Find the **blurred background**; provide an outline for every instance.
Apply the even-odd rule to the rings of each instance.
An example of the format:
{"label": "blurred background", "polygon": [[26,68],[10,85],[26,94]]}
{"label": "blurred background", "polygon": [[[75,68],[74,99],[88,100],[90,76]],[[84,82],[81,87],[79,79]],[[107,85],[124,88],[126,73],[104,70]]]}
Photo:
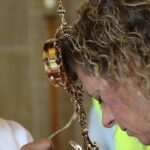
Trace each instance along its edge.
{"label": "blurred background", "polygon": [[[73,112],[73,108],[68,95],[63,89],[55,89],[51,87],[45,74],[42,59],[42,51],[44,42],[49,38],[54,37],[55,31],[59,24],[59,19],[56,13],[56,8],[57,0],[1,0],[0,3],[0,117],[7,119],[15,120],[20,123],[30,131],[35,139],[44,137],[48,137],[52,132],[60,128],[68,121],[71,116]],[[57,136],[54,140],[56,146],[55,150],[64,150],[73,149],[67,144],[70,139],[81,143],[80,129],[78,124],[76,121],[70,128]],[[77,17],[76,11],[79,7],[85,0],[63,0],[64,6],[67,11],[66,18],[69,24],[73,24]],[[89,106],[88,101],[85,101],[85,106],[88,111]]]}

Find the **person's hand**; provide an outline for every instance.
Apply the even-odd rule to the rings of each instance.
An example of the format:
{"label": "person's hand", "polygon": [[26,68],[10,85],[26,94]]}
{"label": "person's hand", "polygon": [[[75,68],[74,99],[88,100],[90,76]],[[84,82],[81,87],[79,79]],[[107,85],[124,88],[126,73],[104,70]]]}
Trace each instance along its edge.
{"label": "person's hand", "polygon": [[39,139],[41,140],[37,140],[27,144],[23,146],[20,150],[52,150],[52,143],[47,139]]}

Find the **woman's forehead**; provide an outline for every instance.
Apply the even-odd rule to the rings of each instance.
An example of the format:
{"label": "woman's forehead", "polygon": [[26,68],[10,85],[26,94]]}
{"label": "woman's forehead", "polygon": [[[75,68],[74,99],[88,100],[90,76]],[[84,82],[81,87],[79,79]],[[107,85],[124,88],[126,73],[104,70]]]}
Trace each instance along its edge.
{"label": "woman's forehead", "polygon": [[78,77],[81,82],[81,83],[83,86],[88,95],[93,97],[99,95],[102,91],[103,93],[104,89],[108,88],[109,85],[107,81],[98,76],[88,75],[86,74],[88,73],[84,73],[84,72],[81,68],[77,68],[76,72],[77,72]]}

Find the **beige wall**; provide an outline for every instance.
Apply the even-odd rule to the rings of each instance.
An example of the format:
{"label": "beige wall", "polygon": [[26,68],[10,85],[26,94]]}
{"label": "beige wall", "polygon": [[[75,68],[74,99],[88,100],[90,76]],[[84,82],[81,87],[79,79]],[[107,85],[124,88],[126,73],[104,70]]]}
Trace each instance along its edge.
{"label": "beige wall", "polygon": [[[51,130],[51,118],[50,109],[51,105],[50,94],[50,87],[46,76],[44,70],[42,60],[42,48],[44,43],[48,36],[48,31],[47,27],[46,22],[44,18],[43,0],[2,0],[0,3],[0,57],[0,116],[8,119],[12,119],[17,121],[24,125],[33,135],[36,138],[42,137],[46,137],[50,134]],[[59,122],[59,127],[62,127],[69,119],[72,113],[72,106],[66,93],[62,89],[58,89],[58,94]],[[79,128],[76,122],[73,126],[63,133],[59,134],[60,144],[61,150],[72,149],[72,148],[68,146],[68,142],[66,142],[70,139],[80,141],[79,132]],[[65,5],[68,9],[67,14],[69,22],[72,22],[76,17],[75,10],[77,9],[76,5],[82,3],[80,0],[65,0]]]}
{"label": "beige wall", "polygon": [[[47,37],[47,32],[45,23],[42,15],[43,15],[42,1],[32,0],[6,0],[4,1],[0,1],[0,21],[1,19],[0,28],[0,113],[1,117],[4,117],[9,119],[13,119],[18,121],[24,125],[37,137],[41,135],[46,135],[47,129],[50,125],[48,114],[49,110],[48,85],[48,83],[43,70],[43,66],[41,58],[42,49],[43,43]],[[41,123],[45,122],[45,124]]]}

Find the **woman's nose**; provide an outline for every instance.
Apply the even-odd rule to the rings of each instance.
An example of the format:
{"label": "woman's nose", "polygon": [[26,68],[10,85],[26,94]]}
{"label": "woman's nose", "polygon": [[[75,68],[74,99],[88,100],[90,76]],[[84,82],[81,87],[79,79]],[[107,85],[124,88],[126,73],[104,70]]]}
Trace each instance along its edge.
{"label": "woman's nose", "polygon": [[107,128],[111,128],[115,123],[115,119],[109,108],[105,106],[105,107],[102,108],[102,122],[103,126]]}

